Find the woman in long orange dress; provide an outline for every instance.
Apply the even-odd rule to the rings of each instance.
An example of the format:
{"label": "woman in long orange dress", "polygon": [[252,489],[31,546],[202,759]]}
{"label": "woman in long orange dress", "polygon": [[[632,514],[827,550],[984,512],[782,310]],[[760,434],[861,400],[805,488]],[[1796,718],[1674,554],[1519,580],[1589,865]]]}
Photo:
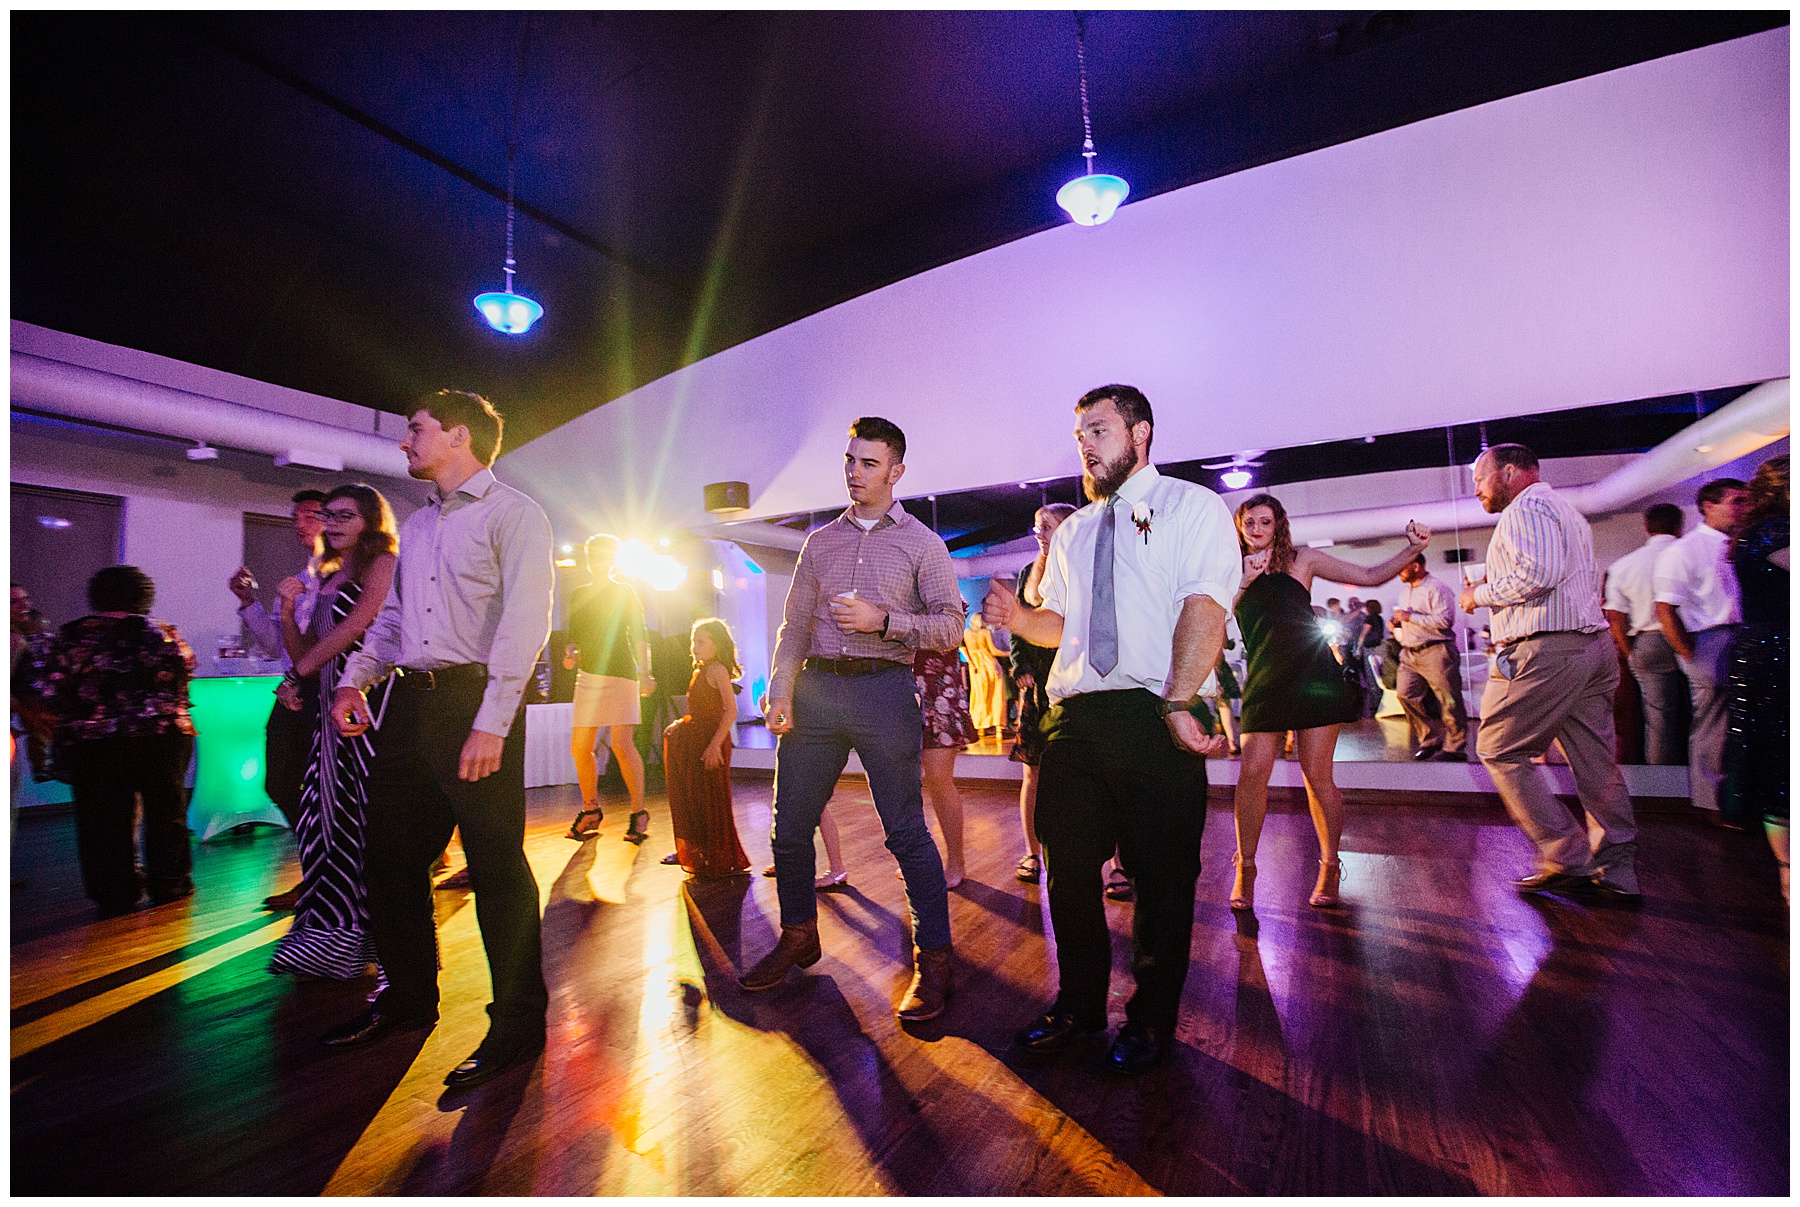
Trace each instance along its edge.
{"label": "woman in long orange dress", "polygon": [[664,762],[666,782],[676,849],[663,863],[677,863],[697,878],[721,878],[745,873],[750,866],[738,836],[733,815],[730,768],[736,684],[732,681],[742,673],[736,659],[735,643],[725,622],[715,618],[696,620],[691,632],[691,652],[695,668],[687,690],[688,712],[664,732]]}

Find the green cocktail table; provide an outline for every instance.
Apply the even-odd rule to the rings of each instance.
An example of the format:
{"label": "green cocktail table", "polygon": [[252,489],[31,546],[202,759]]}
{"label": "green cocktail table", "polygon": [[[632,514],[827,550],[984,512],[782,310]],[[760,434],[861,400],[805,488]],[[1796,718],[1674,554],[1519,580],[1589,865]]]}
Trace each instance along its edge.
{"label": "green cocktail table", "polygon": [[191,714],[197,733],[197,764],[195,784],[188,812],[188,827],[204,841],[221,832],[249,822],[263,822],[286,827],[286,819],[264,790],[265,733],[280,676],[196,678],[190,681]]}

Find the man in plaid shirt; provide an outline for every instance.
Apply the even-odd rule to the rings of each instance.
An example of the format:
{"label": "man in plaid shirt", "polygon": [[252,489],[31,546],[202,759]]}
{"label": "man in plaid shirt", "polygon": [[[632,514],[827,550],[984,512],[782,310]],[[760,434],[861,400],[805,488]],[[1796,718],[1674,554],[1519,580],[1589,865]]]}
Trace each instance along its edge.
{"label": "man in plaid shirt", "polygon": [[762,990],[780,983],[791,967],[808,967],[821,957],[814,892],[814,832],[853,748],[862,762],[888,841],[904,876],[915,942],[915,976],[897,1011],[902,1020],[921,1021],[941,1014],[950,988],[950,940],[946,883],[940,857],[924,821],[921,783],[922,723],[912,667],[918,649],[953,649],[961,643],[965,611],[948,551],[941,538],[895,503],[894,488],[904,472],[905,436],[887,419],[865,416],[851,425],[843,470],[851,505],[835,520],[810,534],[800,554],[779,634],[766,710],[769,731],[778,737],[772,841],[782,922],[779,944],[740,980],[746,989]]}

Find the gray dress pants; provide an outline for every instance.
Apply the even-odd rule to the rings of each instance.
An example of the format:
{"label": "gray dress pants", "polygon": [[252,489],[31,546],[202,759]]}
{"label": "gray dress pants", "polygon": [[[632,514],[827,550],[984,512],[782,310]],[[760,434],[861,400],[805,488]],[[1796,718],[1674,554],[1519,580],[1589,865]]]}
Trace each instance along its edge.
{"label": "gray dress pants", "polygon": [[[1633,808],[1615,758],[1613,700],[1620,674],[1614,645],[1606,633],[1559,632],[1535,635],[1498,650],[1483,698],[1477,749],[1511,817],[1537,848],[1538,869],[1584,876],[1599,874],[1625,892],[1638,892],[1634,866],[1636,826]],[[1568,758],[1586,818],[1585,829],[1552,791],[1544,769],[1531,760],[1547,751],[1553,741],[1559,742]]]}
{"label": "gray dress pants", "polygon": [[1649,630],[1632,639],[1629,665],[1641,692],[1645,726],[1645,755],[1648,763],[1654,765],[1682,765],[1687,758],[1687,728],[1685,722],[1688,709],[1689,686],[1671,646],[1659,630]]}

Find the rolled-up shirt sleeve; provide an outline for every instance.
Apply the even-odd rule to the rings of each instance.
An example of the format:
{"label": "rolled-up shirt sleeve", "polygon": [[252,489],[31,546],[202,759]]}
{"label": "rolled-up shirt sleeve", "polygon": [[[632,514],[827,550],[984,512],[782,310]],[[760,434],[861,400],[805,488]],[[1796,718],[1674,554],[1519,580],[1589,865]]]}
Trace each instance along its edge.
{"label": "rolled-up shirt sleeve", "polygon": [[[1066,619],[1067,611],[1065,600],[1067,585],[1067,550],[1070,538],[1065,531],[1070,526],[1066,521],[1055,530],[1046,558],[1045,569],[1038,584],[1040,603],[1038,610],[1048,611]],[[1027,606],[1021,598],[1020,606]]]}
{"label": "rolled-up shirt sleeve", "polygon": [[1680,606],[1689,604],[1692,596],[1684,550],[1678,541],[1667,545],[1658,556],[1654,565],[1653,580],[1654,602]]}
{"label": "rolled-up shirt sleeve", "polygon": [[1194,498],[1194,504],[1181,509],[1177,537],[1179,556],[1175,570],[1176,586],[1174,597],[1177,607],[1187,597],[1204,596],[1215,601],[1227,614],[1231,613],[1242,570],[1236,529],[1230,511],[1215,494]]}
{"label": "rolled-up shirt sleeve", "polygon": [[948,650],[961,646],[966,620],[966,608],[958,588],[953,560],[940,540],[922,552],[916,575],[917,587],[924,611],[918,615],[889,610],[886,636],[912,649]]}
{"label": "rolled-up shirt sleeve", "polygon": [[1435,630],[1448,637],[1454,626],[1454,600],[1448,588],[1433,581],[1424,594],[1425,609],[1420,609],[1420,615],[1414,618],[1414,622],[1429,630]]}
{"label": "rolled-up shirt sleeve", "polygon": [[403,546],[384,605],[364,635],[359,648],[350,653],[336,685],[338,688],[349,687],[365,692],[389,673],[401,656],[401,596],[405,554]]}
{"label": "rolled-up shirt sleeve", "polygon": [[272,658],[281,658],[285,653],[279,622],[275,618],[271,618],[258,600],[239,608],[238,615],[250,632],[253,640],[261,652]]}
{"label": "rolled-up shirt sleeve", "polygon": [[509,509],[496,517],[494,534],[502,583],[502,612],[489,653],[487,685],[472,728],[505,737],[515,721],[525,688],[549,635],[554,589],[553,536],[549,521],[536,505]]}
{"label": "rolled-up shirt sleeve", "polygon": [[783,621],[778,633],[769,688],[770,699],[791,699],[797,674],[810,650],[819,586],[811,553],[812,537],[809,537],[801,552],[785,603]]}

